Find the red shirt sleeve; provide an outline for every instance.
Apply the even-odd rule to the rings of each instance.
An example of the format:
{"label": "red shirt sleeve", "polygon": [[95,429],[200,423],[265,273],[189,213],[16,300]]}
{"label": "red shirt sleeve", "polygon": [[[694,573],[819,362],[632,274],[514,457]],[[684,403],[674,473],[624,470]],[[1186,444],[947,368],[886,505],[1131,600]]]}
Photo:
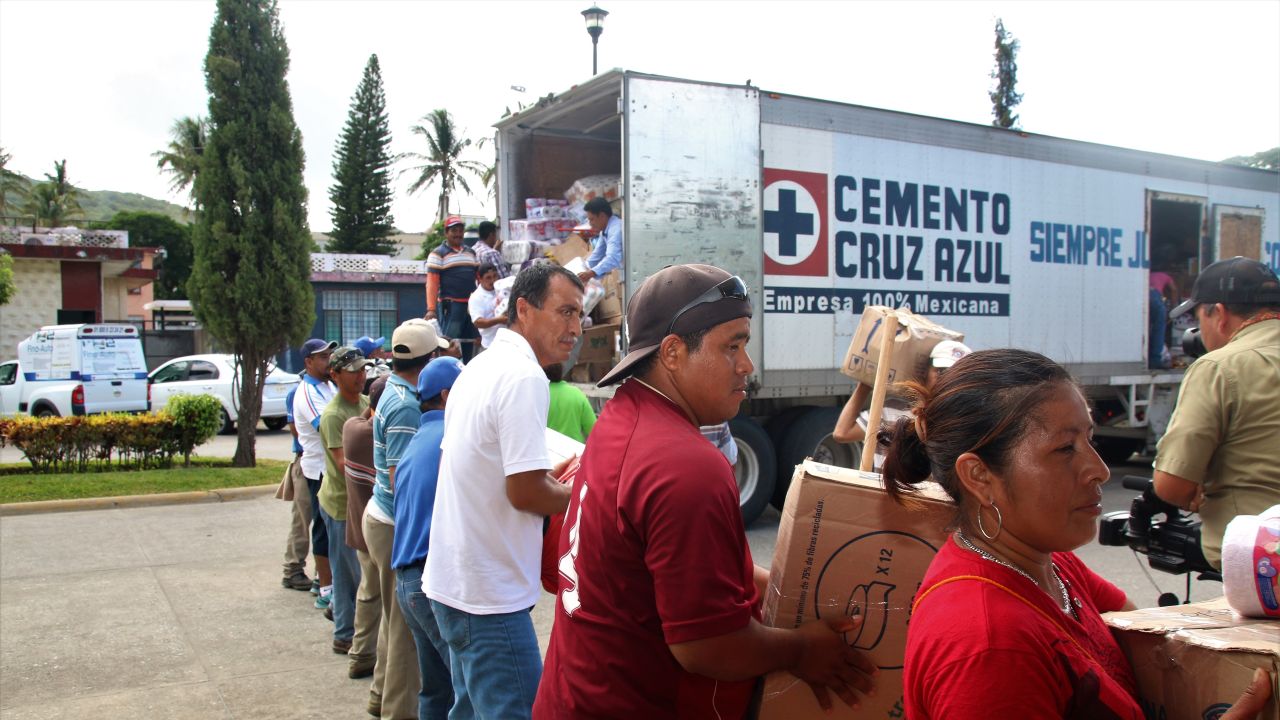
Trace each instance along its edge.
{"label": "red shirt sleeve", "polygon": [[673,644],[715,637],[744,628],[754,615],[757,598],[752,575],[752,562],[746,541],[734,481],[725,459],[707,442],[705,452],[684,454],[676,467],[668,457],[635,476],[635,481],[619,495],[620,522],[627,523],[644,541],[644,561],[653,578],[654,595],[666,643]]}

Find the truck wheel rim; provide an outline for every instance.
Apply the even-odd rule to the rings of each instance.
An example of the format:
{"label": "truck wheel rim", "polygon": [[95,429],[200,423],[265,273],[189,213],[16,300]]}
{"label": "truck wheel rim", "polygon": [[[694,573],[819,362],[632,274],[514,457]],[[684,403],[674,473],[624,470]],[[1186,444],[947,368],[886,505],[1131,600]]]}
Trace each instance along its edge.
{"label": "truck wheel rim", "polygon": [[734,466],[734,472],[740,495],[740,504],[744,503],[754,495],[759,479],[759,461],[753,449],[747,443],[737,442],[738,451],[737,460]]}

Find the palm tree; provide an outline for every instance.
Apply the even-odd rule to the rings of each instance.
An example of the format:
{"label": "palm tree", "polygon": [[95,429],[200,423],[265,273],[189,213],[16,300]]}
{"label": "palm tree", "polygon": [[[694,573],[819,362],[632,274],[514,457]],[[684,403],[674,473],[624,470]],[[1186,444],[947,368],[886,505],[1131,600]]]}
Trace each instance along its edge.
{"label": "palm tree", "polygon": [[11,194],[18,205],[24,203],[30,188],[30,184],[27,178],[7,168],[7,164],[12,156],[0,148],[0,216],[5,215],[9,209],[9,198]]}
{"label": "palm tree", "polygon": [[429,126],[415,125],[410,128],[411,132],[423,136],[427,143],[430,152],[426,154],[411,152],[401,156],[422,162],[400,173],[414,173],[416,177],[408,189],[411,194],[416,193],[429,184],[438,184],[440,189],[437,216],[437,221],[442,223],[448,214],[449,199],[458,187],[467,193],[471,193],[468,183],[461,173],[465,171],[479,176],[483,175],[485,168],[483,164],[475,161],[461,159],[461,153],[472,144],[469,139],[461,138],[447,110],[437,109],[422,118]]}
{"label": "palm tree", "polygon": [[44,226],[52,228],[61,226],[64,221],[83,215],[79,200],[80,190],[69,182],[66,170],[66,159],[54,162],[56,172],[52,175],[45,173],[46,181],[38,184],[30,191],[23,206],[24,213],[34,216],[38,222],[43,221]]}
{"label": "palm tree", "polygon": [[207,142],[208,124],[204,118],[198,116],[194,118],[184,117],[176,120],[171,129],[171,139],[167,150],[157,151],[151,155],[157,159],[157,168],[171,173],[171,188],[173,192],[191,191],[191,199],[194,204],[194,181],[199,171],[202,155]]}

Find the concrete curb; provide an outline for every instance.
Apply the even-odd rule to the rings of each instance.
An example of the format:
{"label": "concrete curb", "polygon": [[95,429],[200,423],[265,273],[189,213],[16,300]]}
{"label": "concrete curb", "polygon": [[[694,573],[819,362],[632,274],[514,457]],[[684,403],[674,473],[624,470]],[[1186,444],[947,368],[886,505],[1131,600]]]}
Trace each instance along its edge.
{"label": "concrete curb", "polygon": [[62,500],[55,500],[0,504],[0,517],[5,517],[37,514],[170,505],[221,502],[254,498],[274,493],[279,484],[266,485],[171,493]]}

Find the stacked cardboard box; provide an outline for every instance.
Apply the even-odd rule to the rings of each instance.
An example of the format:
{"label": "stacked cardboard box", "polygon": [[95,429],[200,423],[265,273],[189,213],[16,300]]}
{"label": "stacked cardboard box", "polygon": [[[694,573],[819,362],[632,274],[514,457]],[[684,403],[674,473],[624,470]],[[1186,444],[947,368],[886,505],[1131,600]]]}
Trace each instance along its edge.
{"label": "stacked cardboard box", "polygon": [[[894,340],[888,380],[891,384],[924,379],[930,352],[938,342],[945,340],[963,341],[964,334],[950,330],[904,308],[894,309],[883,306],[866,306],[841,368],[842,373],[862,383],[874,384],[883,336],[880,330],[888,313],[893,312],[898,316],[899,328]],[[888,391],[895,392],[892,384]]]}

